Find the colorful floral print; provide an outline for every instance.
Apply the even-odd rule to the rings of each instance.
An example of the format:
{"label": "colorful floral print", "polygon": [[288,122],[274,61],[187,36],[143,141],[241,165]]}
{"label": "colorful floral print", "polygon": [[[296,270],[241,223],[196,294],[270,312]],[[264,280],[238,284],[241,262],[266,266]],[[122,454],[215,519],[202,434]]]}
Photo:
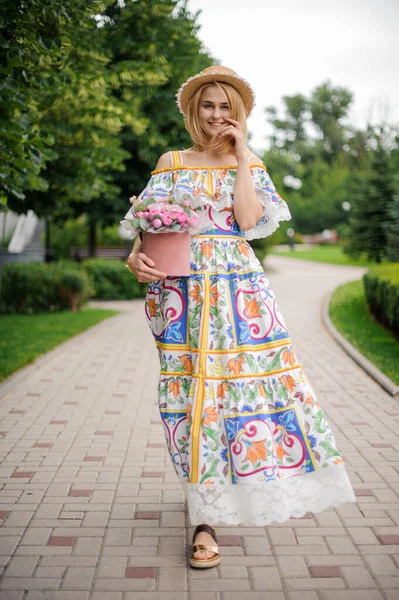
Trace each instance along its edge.
{"label": "colorful floral print", "polygon": [[[208,231],[191,239],[191,276],[149,283],[146,297],[146,316],[157,345],[161,368],[158,391],[160,413],[170,455],[177,474],[187,494],[192,523],[206,522],[213,524],[262,524],[287,520],[291,516],[354,500],[354,495],[331,429],[297,358],[269,281],[228,207],[217,210],[209,203],[202,203],[196,209],[207,214]],[[209,188],[213,185],[215,203],[223,194],[227,183],[234,182],[234,172],[215,172],[211,182],[206,171],[179,173],[179,183],[196,192],[199,180]],[[163,173],[155,176],[162,178],[168,175]]]}

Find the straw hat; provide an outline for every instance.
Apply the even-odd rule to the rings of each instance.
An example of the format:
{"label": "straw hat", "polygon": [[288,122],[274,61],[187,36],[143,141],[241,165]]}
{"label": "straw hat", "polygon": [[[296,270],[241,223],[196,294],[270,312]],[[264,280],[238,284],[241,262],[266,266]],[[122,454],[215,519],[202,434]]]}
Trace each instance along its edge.
{"label": "straw hat", "polygon": [[229,84],[237,90],[243,101],[247,117],[249,116],[255,103],[255,94],[248,82],[241,78],[231,68],[215,65],[205,69],[187,80],[179,89],[176,95],[178,108],[184,116],[186,114],[189,102],[194,94],[202,85],[216,81]]}

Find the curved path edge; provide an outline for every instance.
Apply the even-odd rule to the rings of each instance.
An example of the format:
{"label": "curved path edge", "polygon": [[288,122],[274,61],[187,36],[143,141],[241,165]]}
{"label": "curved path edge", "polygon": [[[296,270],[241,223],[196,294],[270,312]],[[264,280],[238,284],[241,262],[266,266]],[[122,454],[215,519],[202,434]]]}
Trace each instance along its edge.
{"label": "curved path edge", "polygon": [[399,386],[397,385],[361,353],[341,334],[332,322],[329,313],[329,306],[333,295],[337,288],[328,293],[325,298],[322,307],[321,315],[323,324],[334,339],[350,357],[388,393],[392,396],[399,399]]}

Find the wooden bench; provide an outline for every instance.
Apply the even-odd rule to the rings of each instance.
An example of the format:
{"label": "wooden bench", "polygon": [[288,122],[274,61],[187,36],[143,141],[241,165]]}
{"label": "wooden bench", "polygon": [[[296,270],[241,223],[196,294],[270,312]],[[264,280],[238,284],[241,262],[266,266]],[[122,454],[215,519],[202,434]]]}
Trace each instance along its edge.
{"label": "wooden bench", "polygon": [[[126,260],[131,250],[131,244],[128,246],[100,246],[96,247],[95,256],[92,258],[105,258]],[[89,253],[89,249],[86,247],[72,247],[70,251],[70,257],[74,260],[79,261],[90,258]]]}

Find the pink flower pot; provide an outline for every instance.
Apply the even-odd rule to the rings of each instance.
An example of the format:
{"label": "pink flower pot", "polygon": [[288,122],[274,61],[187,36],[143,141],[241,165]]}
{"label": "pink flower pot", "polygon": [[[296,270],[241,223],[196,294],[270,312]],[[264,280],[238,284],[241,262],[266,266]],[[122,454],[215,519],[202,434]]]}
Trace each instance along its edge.
{"label": "pink flower pot", "polygon": [[190,262],[191,236],[189,231],[183,232],[153,233],[143,233],[142,252],[154,261],[155,265],[155,269],[165,273],[169,276],[173,276],[177,277],[190,275]]}

